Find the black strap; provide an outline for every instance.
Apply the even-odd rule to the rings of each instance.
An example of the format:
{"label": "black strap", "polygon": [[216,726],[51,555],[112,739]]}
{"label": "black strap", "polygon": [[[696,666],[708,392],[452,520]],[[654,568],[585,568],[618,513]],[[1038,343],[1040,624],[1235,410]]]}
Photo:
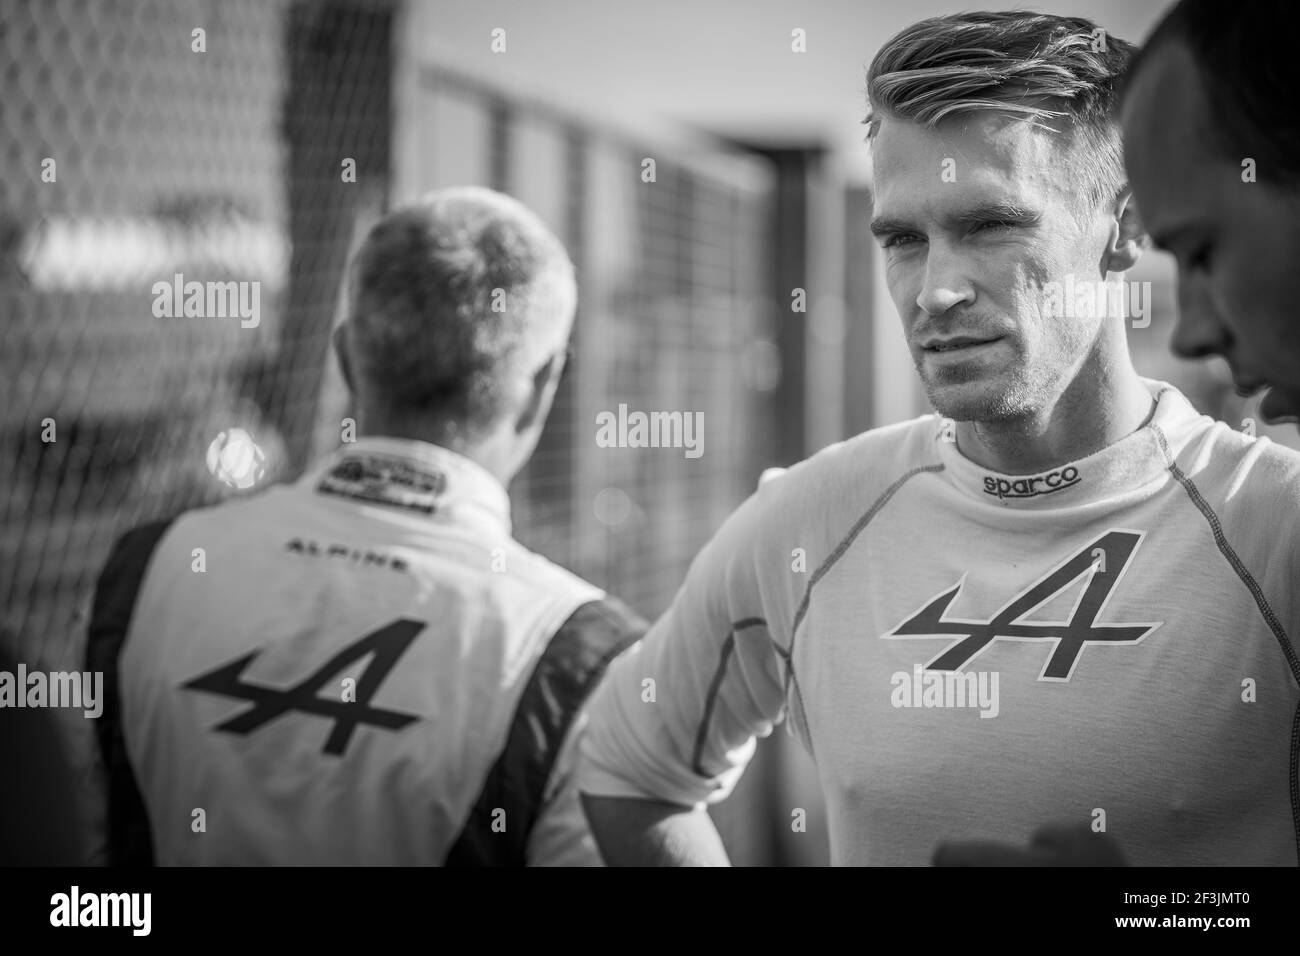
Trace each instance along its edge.
{"label": "black strap", "polygon": [[[574,718],[614,657],[641,637],[647,625],[621,601],[609,597],[580,606],[554,636],[540,658],[518,704],[504,748],[492,768],[462,832],[446,858],[446,866],[524,866],[527,842],[542,808],[543,798],[556,759]],[[506,825],[502,832],[493,832],[494,811],[504,810]]]}
{"label": "black strap", "polygon": [[108,853],[111,866],[151,866],[154,862],[152,842],[147,812],[127,756],[120,707],[119,661],[146,569],[157,545],[170,524],[170,520],[146,524],[123,535],[116,544],[98,579],[88,633],[86,656],[87,669],[104,673],[104,708],[96,723],[96,732],[108,779]]}

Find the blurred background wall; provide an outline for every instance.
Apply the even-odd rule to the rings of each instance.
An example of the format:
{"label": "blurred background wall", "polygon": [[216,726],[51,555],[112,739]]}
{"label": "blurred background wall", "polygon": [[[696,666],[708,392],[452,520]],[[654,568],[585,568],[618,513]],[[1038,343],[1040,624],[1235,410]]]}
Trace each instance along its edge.
{"label": "blurred background wall", "polygon": [[[862,133],[866,64],[883,41],[913,20],[963,7],[906,0],[697,0],[646,5],[573,0],[530,3],[501,0],[0,0],[0,408],[0,594],[7,648],[31,667],[77,669],[87,598],[109,546],[129,526],[232,494],[205,465],[207,445],[228,428],[246,428],[266,455],[265,482],[295,478],[310,459],[337,445],[348,401],[329,348],[347,254],[382,212],[433,187],[476,183],[509,192],[536,209],[566,242],[579,269],[581,297],[574,358],[537,456],[511,490],[520,539],[654,616],[667,606],[694,554],[770,465],[786,465],[857,431],[927,412],[867,230],[869,171]],[[819,863],[827,857],[816,769],[781,731],[763,743],[736,796],[714,812],[736,863]],[[1153,283],[1152,323],[1129,333],[1140,370],[1181,386],[1203,410],[1237,425],[1254,411],[1234,395],[1221,365],[1177,363],[1166,351],[1173,313],[1172,268],[1152,254],[1129,278]],[[151,286],[178,273],[189,279],[261,282],[262,319],[254,329],[231,319],[156,318]],[[703,455],[688,459],[680,449],[598,448],[596,414],[628,409],[703,414]],[[1116,35],[1138,40],[1160,16],[1164,0],[1081,0],[1037,4],[1041,10],[1089,16]],[[1294,445],[1294,428],[1259,431]]]}

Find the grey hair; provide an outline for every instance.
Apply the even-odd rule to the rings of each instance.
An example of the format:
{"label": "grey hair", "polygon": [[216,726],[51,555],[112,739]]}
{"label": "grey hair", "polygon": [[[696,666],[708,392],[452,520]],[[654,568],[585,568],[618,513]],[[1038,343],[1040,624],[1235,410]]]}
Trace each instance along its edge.
{"label": "grey hair", "polygon": [[1136,49],[1131,43],[1108,35],[1089,20],[1022,11],[965,13],[922,20],[897,34],[876,54],[868,70],[868,140],[877,133],[882,116],[905,118],[931,128],[951,117],[989,110],[1023,118],[1056,133],[1077,133],[1082,143],[1078,164],[1081,199],[1090,206],[1114,200],[1127,185],[1119,127],[1112,113],[1119,96],[1119,81]]}
{"label": "grey hair", "polygon": [[534,213],[514,199],[483,187],[459,187],[433,192],[385,217],[372,229],[353,258],[349,274],[348,350],[355,384],[388,412],[404,416],[435,416],[468,435],[497,422],[526,378],[547,358],[564,347],[576,306],[575,269],[561,242]]}

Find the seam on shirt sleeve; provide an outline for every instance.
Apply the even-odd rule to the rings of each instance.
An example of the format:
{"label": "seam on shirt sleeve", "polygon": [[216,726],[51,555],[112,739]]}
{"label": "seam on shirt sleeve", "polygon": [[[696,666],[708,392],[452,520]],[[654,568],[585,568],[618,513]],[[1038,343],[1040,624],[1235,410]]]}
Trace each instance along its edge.
{"label": "seam on shirt sleeve", "polygon": [[[1282,624],[1273,610],[1258,583],[1227,540],[1218,516],[1192,480],[1179,467],[1160,428],[1155,427],[1154,432],[1168,465],[1169,472],[1182,487],[1193,504],[1206,520],[1211,529],[1217,548],[1251,594],[1261,615],[1278,643],[1289,666],[1293,678],[1300,686],[1300,663]],[[1289,767],[1290,798],[1298,861],[1300,861],[1300,708],[1298,708],[1292,726]]]}
{"label": "seam on shirt sleeve", "polygon": [[[796,611],[791,629],[790,646],[785,652],[788,664],[785,691],[788,698],[793,684],[802,726],[807,727],[806,712],[795,673],[794,652],[799,625],[805,617],[810,604],[813,588],[846,552],[860,534],[906,482],[920,474],[942,472],[946,467],[940,463],[915,468],[901,476],[884,491],[852,527],[825,561],[816,570],[810,578],[801,601]],[[810,734],[806,734],[809,752],[814,757]]]}
{"label": "seam on shirt sleeve", "polygon": [[1179,467],[1171,453],[1163,433],[1157,427],[1156,432],[1159,443],[1167,461],[1169,472],[1182,486],[1188,497],[1210,526],[1217,548],[1251,594],[1262,617],[1277,641],[1288,663],[1293,677],[1300,687],[1300,662],[1281,622],[1272,608],[1258,583],[1242,561],[1224,535],[1221,522],[1210,503],[1206,500],[1194,482]]}
{"label": "seam on shirt sleeve", "polygon": [[703,767],[702,759],[712,715],[734,646],[737,632],[754,627],[766,627],[767,623],[763,618],[747,618],[731,624],[731,630],[722,645],[719,662],[708,690],[703,714],[697,733],[692,762],[692,769],[701,776],[707,778],[713,777]]}

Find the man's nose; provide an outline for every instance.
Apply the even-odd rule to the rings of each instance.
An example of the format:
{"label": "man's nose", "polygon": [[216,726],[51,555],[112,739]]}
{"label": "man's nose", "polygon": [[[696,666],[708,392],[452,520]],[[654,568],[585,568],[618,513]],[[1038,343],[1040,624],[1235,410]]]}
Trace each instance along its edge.
{"label": "man's nose", "polygon": [[1176,323],[1171,342],[1172,350],[1181,358],[1194,359],[1214,354],[1225,354],[1231,343],[1229,334],[1219,317],[1210,297],[1203,276],[1181,273],[1178,278],[1177,309]]}
{"label": "man's nose", "polygon": [[916,299],[917,306],[927,314],[933,316],[942,315],[963,302],[968,305],[974,303],[974,288],[963,267],[960,258],[951,254],[937,244],[932,244],[927,260],[922,287]]}

